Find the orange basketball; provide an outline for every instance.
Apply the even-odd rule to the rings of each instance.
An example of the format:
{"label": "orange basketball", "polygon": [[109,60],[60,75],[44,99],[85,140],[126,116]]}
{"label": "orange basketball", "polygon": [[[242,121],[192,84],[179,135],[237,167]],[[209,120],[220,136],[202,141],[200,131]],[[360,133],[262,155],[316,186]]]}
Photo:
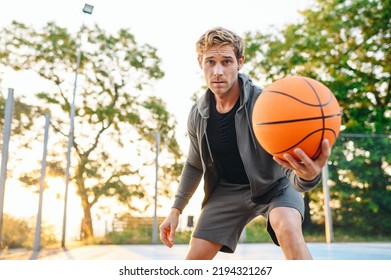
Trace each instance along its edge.
{"label": "orange basketball", "polygon": [[314,159],[320,154],[322,139],[328,139],[331,147],[334,144],[339,133],[341,122],[341,111],[337,100],[328,87],[313,79],[301,76],[291,76],[276,81],[264,89],[257,99],[254,105],[252,117],[253,128],[256,137],[260,145],[269,153],[283,159],[283,154],[288,153],[298,159],[293,150],[300,147],[310,158]]}

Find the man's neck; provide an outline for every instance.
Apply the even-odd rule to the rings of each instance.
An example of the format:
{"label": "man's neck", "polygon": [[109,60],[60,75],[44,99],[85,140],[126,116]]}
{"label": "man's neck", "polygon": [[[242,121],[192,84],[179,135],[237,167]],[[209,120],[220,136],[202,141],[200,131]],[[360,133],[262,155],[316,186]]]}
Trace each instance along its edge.
{"label": "man's neck", "polygon": [[239,83],[236,83],[234,87],[231,90],[231,91],[226,94],[222,96],[218,96],[217,94],[214,94],[216,102],[216,110],[220,113],[225,113],[231,110],[240,96],[240,88]]}

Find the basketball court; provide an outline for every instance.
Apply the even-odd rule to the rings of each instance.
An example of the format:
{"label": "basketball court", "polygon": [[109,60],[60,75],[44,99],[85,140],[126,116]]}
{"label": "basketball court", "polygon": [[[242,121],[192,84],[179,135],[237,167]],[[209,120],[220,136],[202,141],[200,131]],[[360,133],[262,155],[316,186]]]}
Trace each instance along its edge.
{"label": "basketball court", "polygon": [[[123,260],[127,259],[132,260],[183,260],[188,250],[188,245],[177,244],[171,249],[162,245],[95,245],[79,247],[41,258],[41,260]],[[315,260],[391,260],[391,243],[334,243],[330,244],[320,243],[308,243],[308,246]],[[279,247],[273,244],[263,243],[255,244],[239,244],[234,254],[218,253],[215,260],[284,260],[283,255]]]}

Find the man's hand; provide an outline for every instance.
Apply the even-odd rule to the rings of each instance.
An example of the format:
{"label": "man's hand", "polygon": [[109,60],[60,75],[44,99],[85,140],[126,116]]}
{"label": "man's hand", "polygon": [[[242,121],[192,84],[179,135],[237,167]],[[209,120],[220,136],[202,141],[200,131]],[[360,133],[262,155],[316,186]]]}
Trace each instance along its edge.
{"label": "man's hand", "polygon": [[326,164],[331,152],[329,143],[328,139],[324,139],[322,143],[322,150],[320,155],[313,161],[303,150],[298,148],[294,150],[294,151],[297,156],[301,161],[296,160],[292,155],[288,154],[284,154],[285,161],[279,158],[275,157],[273,159],[278,163],[288,168],[293,170],[300,178],[305,180],[310,181],[316,178],[320,173],[322,169]]}
{"label": "man's hand", "polygon": [[177,208],[172,208],[171,212],[169,215],[163,222],[160,226],[160,238],[163,243],[170,248],[174,245],[174,240],[176,228],[177,228],[179,219],[180,212]]}

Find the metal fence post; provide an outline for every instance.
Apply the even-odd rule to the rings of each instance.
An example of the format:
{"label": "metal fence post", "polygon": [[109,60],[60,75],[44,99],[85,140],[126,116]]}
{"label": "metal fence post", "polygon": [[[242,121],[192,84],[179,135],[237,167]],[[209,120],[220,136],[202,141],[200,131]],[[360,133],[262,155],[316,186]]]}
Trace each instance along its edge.
{"label": "metal fence post", "polygon": [[322,183],[324,198],[324,206],[325,224],[325,228],[326,242],[329,243],[333,242],[334,240],[333,232],[332,219],[330,204],[330,192],[328,182],[329,177],[328,174],[328,166],[327,164],[323,167],[322,174]]}
{"label": "metal fence post", "polygon": [[160,134],[158,131],[155,136],[156,148],[156,157],[155,162],[156,160],[155,181],[155,188],[154,207],[154,212],[153,225],[152,240],[152,244],[157,244],[158,238],[158,226],[157,209],[158,185],[158,171],[159,167],[158,160],[159,154]]}
{"label": "metal fence post", "polygon": [[0,178],[0,253],[2,249],[2,234],[3,214],[4,198],[5,190],[5,186],[7,171],[8,151],[10,136],[12,117],[13,113],[14,101],[14,90],[11,88],[8,89],[8,96],[6,102],[4,116],[3,142],[2,149],[1,171]]}
{"label": "metal fence post", "polygon": [[36,254],[40,251],[41,231],[42,209],[43,194],[46,170],[46,162],[47,150],[48,136],[50,120],[50,115],[46,113],[45,118],[45,126],[44,141],[41,171],[40,182],[39,201],[37,217],[35,234],[34,249],[34,253]]}

